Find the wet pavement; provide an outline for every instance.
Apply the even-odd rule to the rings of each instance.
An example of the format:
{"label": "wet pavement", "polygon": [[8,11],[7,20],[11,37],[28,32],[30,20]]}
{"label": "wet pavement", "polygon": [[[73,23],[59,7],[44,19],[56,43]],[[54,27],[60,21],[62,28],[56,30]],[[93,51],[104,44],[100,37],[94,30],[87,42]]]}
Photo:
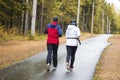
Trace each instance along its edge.
{"label": "wet pavement", "polygon": [[104,34],[93,38],[92,38],[82,41],[82,45],[79,45],[76,53],[76,57],[74,65],[74,69],[71,71],[67,71],[66,69],[66,65],[65,61],[66,57],[66,49],[65,44],[59,46],[58,55],[58,66],[56,70],[54,70],[51,66],[51,68],[50,72],[46,72],[46,64],[45,66],[47,51],[40,52],[39,54],[33,56],[19,62],[10,66],[9,67],[2,70],[0,70],[0,80],[92,80],[93,78],[94,73],[96,65],[100,57],[102,52],[110,43],[107,42],[109,38],[112,36],[108,34]]}

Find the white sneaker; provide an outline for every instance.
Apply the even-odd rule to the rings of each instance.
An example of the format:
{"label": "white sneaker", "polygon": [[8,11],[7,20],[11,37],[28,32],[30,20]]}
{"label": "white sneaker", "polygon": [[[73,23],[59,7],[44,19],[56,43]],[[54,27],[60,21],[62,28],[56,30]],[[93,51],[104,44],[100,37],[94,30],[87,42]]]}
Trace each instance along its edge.
{"label": "white sneaker", "polygon": [[53,67],[53,70],[56,70],[57,68],[58,67]]}
{"label": "white sneaker", "polygon": [[66,63],[66,66],[67,70],[71,70],[70,69],[69,63]]}
{"label": "white sneaker", "polygon": [[47,71],[50,71],[50,64],[48,62],[47,67]]}

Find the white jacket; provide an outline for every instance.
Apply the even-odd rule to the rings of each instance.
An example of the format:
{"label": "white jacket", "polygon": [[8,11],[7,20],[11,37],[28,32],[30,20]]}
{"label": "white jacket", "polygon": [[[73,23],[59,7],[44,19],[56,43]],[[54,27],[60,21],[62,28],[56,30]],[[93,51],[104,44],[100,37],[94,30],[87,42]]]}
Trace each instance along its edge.
{"label": "white jacket", "polygon": [[[65,38],[66,36],[66,45],[71,46],[77,46],[78,44],[78,40],[76,39],[70,39],[71,38],[79,38],[81,33],[80,34],[80,29],[74,25],[68,25],[66,31]],[[69,39],[68,39],[68,38],[69,38]]]}

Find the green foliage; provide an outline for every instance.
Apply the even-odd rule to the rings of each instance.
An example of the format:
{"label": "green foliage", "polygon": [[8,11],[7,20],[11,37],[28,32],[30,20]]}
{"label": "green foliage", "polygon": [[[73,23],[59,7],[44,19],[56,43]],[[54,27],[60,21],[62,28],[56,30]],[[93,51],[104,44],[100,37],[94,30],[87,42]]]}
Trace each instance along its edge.
{"label": "green foliage", "polygon": [[[69,24],[70,20],[71,19],[75,19],[77,18],[77,14],[78,0],[38,0],[37,7],[36,25],[36,33],[38,32],[42,34],[45,27],[48,23],[50,23],[54,15],[59,17],[59,22],[63,28],[63,31],[65,31],[65,27]],[[6,34],[2,34],[6,36],[7,34],[8,33],[14,35],[11,32],[14,27],[14,26],[18,26],[13,31],[15,35],[23,34],[26,30],[25,31],[26,12],[28,15],[28,30],[29,32],[30,31],[31,21],[31,16],[33,1],[31,0],[28,1],[30,2],[26,2],[26,0],[0,0],[0,24],[3,25],[3,30],[6,31]],[[114,33],[120,33],[119,31],[120,29],[120,22],[119,18],[120,18],[118,14],[116,14],[114,7],[114,6],[109,4],[104,1],[106,0],[95,0],[95,4],[94,21],[94,33],[101,33],[102,31],[102,13],[104,10],[104,31],[106,31],[107,21],[106,23],[106,18],[109,17],[109,21],[111,22],[111,32]],[[80,0],[80,17],[79,26],[82,32],[90,32],[91,28],[92,9],[92,2],[94,0]],[[27,32],[27,33],[26,36],[30,34]],[[35,39],[33,38],[29,36],[30,38],[31,39]],[[42,24],[41,22],[42,20]],[[35,35],[36,37],[36,34]]]}
{"label": "green foliage", "polygon": [[[11,0],[0,0],[0,17],[1,15],[0,22],[4,25],[5,25],[6,28],[13,20],[14,22],[14,23],[18,24],[18,22],[16,22],[16,21],[21,14],[22,10],[22,6],[21,1]],[[10,23],[8,25],[3,22]]]}

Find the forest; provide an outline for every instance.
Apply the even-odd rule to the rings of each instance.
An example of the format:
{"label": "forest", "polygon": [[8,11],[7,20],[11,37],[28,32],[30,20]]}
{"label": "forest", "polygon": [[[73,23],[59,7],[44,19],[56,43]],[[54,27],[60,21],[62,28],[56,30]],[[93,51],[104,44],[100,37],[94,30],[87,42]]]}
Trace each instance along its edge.
{"label": "forest", "polygon": [[[120,34],[120,14],[115,11],[115,7],[111,4],[108,3],[104,0],[80,0],[80,6],[79,23],[79,27],[82,33],[83,32],[98,34]],[[31,34],[31,29],[32,17],[34,17],[32,14],[34,0],[0,0],[0,39],[4,40],[8,40],[11,39],[7,37],[23,36],[30,36]],[[65,30],[71,19],[75,19],[77,18],[78,0],[36,0],[37,2],[36,11],[35,30],[35,35],[42,35],[47,24],[50,23],[53,17],[54,16],[58,16],[60,25],[62,26],[63,33],[65,33]]]}

